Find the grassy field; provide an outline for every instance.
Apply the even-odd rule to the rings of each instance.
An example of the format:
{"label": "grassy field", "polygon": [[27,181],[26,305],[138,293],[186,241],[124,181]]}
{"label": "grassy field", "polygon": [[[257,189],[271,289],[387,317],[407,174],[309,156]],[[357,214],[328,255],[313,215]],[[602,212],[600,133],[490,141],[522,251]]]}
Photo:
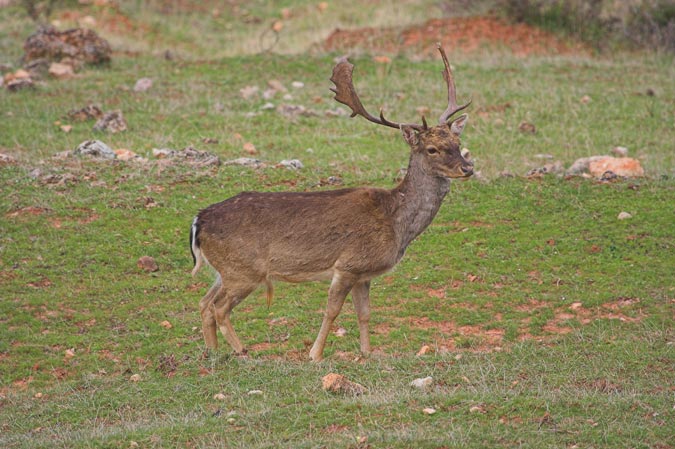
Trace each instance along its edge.
{"label": "grassy field", "polygon": [[[254,293],[233,313],[233,323],[250,354],[246,357],[232,357],[221,336],[222,351],[204,358],[198,303],[212,281],[207,269],[191,279],[192,262],[187,244],[190,222],[199,209],[244,190],[312,190],[333,188],[327,180],[339,178],[344,186],[368,185],[390,187],[407,161],[407,147],[397,132],[335,113],[328,78],[336,55],[300,47],[309,35],[322,37],[332,24],[358,26],[377,16],[377,25],[404,25],[441,13],[430,3],[405,2],[392,14],[386,14],[387,2],[372,2],[359,14],[325,18],[308,2],[287,3],[311,30],[288,19],[288,41],[280,41],[279,54],[242,51],[245,34],[279,16],[279,8],[252,1],[246,13],[215,14],[211,3],[201,13],[161,12],[161,2],[121,2],[121,11],[134,17],[135,36],[103,28],[118,50],[110,67],[87,68],[71,80],[43,80],[34,91],[0,92],[0,151],[17,160],[0,170],[0,448],[56,447],[427,448],[673,448],[675,418],[675,98],[673,57],[651,54],[536,56],[520,59],[500,50],[473,55],[451,51],[460,99],[472,97],[471,119],[462,137],[483,177],[455,183],[430,229],[411,245],[399,267],[373,282],[371,335],[376,352],[367,360],[358,355],[358,328],[351,304],[346,304],[336,323],[347,335],[330,335],[323,363],[308,363],[307,354],[320,325],[328,284],[275,285],[276,298],[268,309],[263,291]],[[445,107],[439,60],[418,60],[401,53],[384,65],[363,54],[355,57],[355,82],[367,109],[382,106],[394,121],[416,121],[418,107],[428,107],[435,118]],[[550,161],[537,155],[546,154],[568,166],[577,158],[606,152],[622,145],[645,166],[647,177],[606,183],[579,177],[525,178],[526,171]],[[199,167],[181,160],[155,159],[151,149],[196,147],[227,160],[248,156],[251,143],[266,167],[256,169],[237,166]],[[14,64],[31,26],[14,7],[0,8],[0,56]],[[93,121],[74,122],[67,113],[91,103],[124,113],[130,129],[117,135],[92,131]],[[147,160],[101,161],[56,155],[92,138],[135,152]],[[369,389],[356,398],[323,392],[321,378],[334,371]],[[291,97],[262,98],[270,79],[282,82]],[[309,113],[293,116],[262,107],[267,103],[303,106]],[[136,265],[145,254],[156,259],[160,271],[147,273]],[[410,387],[411,380],[430,375],[435,381],[426,391]],[[195,37],[189,18],[208,23],[203,41]],[[221,47],[220,25],[237,41],[227,53]],[[305,167],[297,171],[275,166],[282,159],[300,159]],[[141,76],[154,79],[148,92],[132,91]],[[538,126],[534,136],[517,131],[523,119]],[[102,18],[110,11],[92,7],[76,12]],[[161,53],[172,44],[178,59],[166,60]],[[253,85],[261,90],[246,100],[240,91]],[[346,2],[345,11],[358,11],[358,2]],[[498,177],[503,169],[520,176]],[[621,211],[633,217],[619,221]]]}

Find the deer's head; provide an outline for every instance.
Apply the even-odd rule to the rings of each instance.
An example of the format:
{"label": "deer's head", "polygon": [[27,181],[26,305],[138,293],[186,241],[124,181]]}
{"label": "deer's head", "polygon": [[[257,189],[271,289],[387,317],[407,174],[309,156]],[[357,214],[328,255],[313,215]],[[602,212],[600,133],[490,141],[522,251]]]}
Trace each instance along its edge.
{"label": "deer's head", "polygon": [[331,79],[336,87],[331,89],[335,94],[335,100],[348,106],[352,109],[352,117],[359,115],[374,123],[394,128],[399,128],[402,132],[404,138],[411,148],[411,163],[415,164],[427,175],[444,178],[464,178],[473,175],[473,163],[469,161],[462,155],[460,137],[468,119],[468,114],[463,114],[453,119],[453,115],[469,106],[470,101],[460,107],[456,103],[456,89],[451,69],[444,50],[439,43],[437,48],[441,54],[445,67],[443,74],[448,90],[448,107],[439,118],[438,126],[429,127],[424,116],[421,124],[407,124],[391,122],[385,118],[381,110],[378,118],[369,114],[362,105],[353,85],[352,74],[354,66],[344,58],[334,67]]}

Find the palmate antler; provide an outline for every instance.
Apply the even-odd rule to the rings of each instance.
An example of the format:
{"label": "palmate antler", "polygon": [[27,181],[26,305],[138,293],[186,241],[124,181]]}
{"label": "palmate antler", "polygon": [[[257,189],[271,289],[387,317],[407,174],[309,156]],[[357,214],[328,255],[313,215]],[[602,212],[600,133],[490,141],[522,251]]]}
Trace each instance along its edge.
{"label": "palmate antler", "polygon": [[[349,107],[352,111],[351,117],[359,115],[374,123],[394,128],[400,128],[402,124],[387,120],[384,116],[382,110],[380,110],[379,118],[372,115],[366,111],[362,104],[354,87],[352,77],[354,65],[349,62],[346,58],[341,58],[333,69],[333,73],[330,79],[336,87],[331,89],[335,94],[335,100]],[[438,120],[440,124],[447,123],[452,115],[468,107],[471,101],[458,108],[456,102],[456,90],[451,70],[445,52],[439,42],[437,45],[443,59],[445,67],[443,74],[445,80],[448,88],[448,107]],[[428,126],[424,115],[422,118],[422,125],[416,124],[406,124],[404,125],[420,131],[426,130]]]}

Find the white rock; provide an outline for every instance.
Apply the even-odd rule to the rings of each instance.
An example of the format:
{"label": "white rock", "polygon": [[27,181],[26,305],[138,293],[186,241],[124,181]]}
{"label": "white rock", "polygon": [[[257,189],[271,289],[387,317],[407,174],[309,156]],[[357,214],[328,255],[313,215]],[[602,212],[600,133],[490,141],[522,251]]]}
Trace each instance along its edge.
{"label": "white rock", "polygon": [[252,98],[254,96],[259,92],[259,87],[257,86],[246,86],[240,89],[240,94],[243,98],[247,100]]}
{"label": "white rock", "polygon": [[623,211],[619,213],[617,218],[620,220],[623,220],[632,218],[632,216],[630,213]]}
{"label": "white rock", "polygon": [[433,378],[430,376],[423,378],[418,378],[413,380],[410,385],[417,388],[422,389],[424,389],[430,387],[433,383]]}
{"label": "white rock", "polygon": [[263,165],[263,162],[257,159],[244,157],[239,158],[227,161],[222,164],[226,166],[231,165],[235,165],[258,168]]}
{"label": "white rock", "polygon": [[151,78],[144,77],[137,80],[133,89],[136,92],[144,92],[151,88],[153,84],[153,82]]}
{"label": "white rock", "polygon": [[257,395],[262,395],[263,393],[263,391],[261,390],[251,390],[246,393],[250,396]]}
{"label": "white rock", "polygon": [[299,89],[304,87],[304,83],[299,81],[293,81],[291,84],[293,88]]}
{"label": "white rock", "polygon": [[111,148],[101,141],[97,140],[88,140],[83,142],[77,147],[73,153],[74,155],[85,156],[89,156],[107,159],[114,159],[117,157],[115,153]]}
{"label": "white rock", "polygon": [[619,146],[615,146],[617,147],[612,148],[611,152],[616,156],[621,157],[626,157],[628,154],[628,149],[625,147]]}
{"label": "white rock", "polygon": [[295,170],[302,169],[304,166],[301,161],[300,161],[296,159],[291,159],[293,160],[283,160],[279,162],[280,166]]}
{"label": "white rock", "polygon": [[422,411],[424,414],[431,415],[436,413],[436,409],[435,409],[431,407],[426,407],[428,408],[424,408]]}

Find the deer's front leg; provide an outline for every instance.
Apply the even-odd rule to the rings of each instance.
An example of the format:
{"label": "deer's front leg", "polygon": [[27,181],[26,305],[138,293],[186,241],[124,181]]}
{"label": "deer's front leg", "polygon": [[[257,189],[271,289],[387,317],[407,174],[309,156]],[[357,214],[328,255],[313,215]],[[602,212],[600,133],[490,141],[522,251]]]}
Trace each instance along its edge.
{"label": "deer's front leg", "polygon": [[357,315],[358,321],[360,340],[360,350],[363,355],[368,355],[371,351],[368,326],[370,315],[369,290],[370,286],[370,281],[363,281],[355,284],[352,290],[352,297],[355,310]]}
{"label": "deer's front leg", "polygon": [[354,284],[353,280],[342,274],[336,272],[333,277],[328,296],[328,301],[326,310],[319,333],[310,351],[309,355],[311,360],[317,362],[322,360],[323,352],[328,334],[335,319],[338,315],[341,309],[345,299]]}

